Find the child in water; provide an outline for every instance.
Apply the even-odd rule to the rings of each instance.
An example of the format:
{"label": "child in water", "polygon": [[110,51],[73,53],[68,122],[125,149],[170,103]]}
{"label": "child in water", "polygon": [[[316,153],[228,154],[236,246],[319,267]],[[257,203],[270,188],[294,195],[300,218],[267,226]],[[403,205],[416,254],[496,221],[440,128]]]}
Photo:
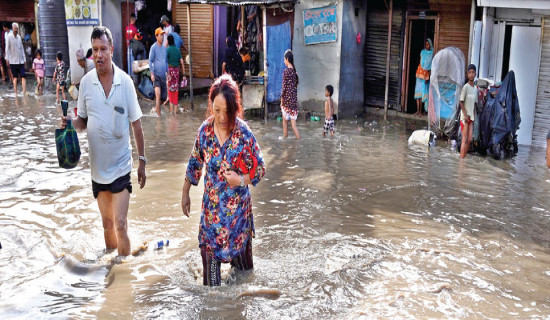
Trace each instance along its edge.
{"label": "child in water", "polygon": [[460,152],[460,158],[465,158],[468,152],[469,147],[472,140],[475,117],[475,107],[478,95],[477,88],[474,84],[474,80],[476,76],[476,65],[470,64],[467,69],[468,83],[465,84],[461,92],[460,99],[460,106],[461,110],[460,123],[462,131],[462,142]]}
{"label": "child in water", "polygon": [[326,133],[331,132],[331,136],[334,136],[334,118],[333,120],[334,109],[332,97],[333,93],[334,90],[332,85],[327,85],[325,89],[325,97],[327,98],[325,102],[325,120],[323,133],[323,137],[325,137]]}
{"label": "child in water", "polygon": [[43,91],[43,82],[45,70],[45,64],[43,59],[42,58],[42,53],[40,49],[39,49],[37,50],[36,51],[36,57],[33,61],[33,65],[32,68],[35,74],[37,82],[37,85],[35,90],[35,94],[38,94],[42,95]]}
{"label": "child in water", "polygon": [[66,97],[64,89],[65,88],[64,67],[64,63],[62,59],[62,52],[58,51],[56,55],[56,59],[57,63],[52,80],[53,84],[57,82],[56,89],[56,104],[60,104],[59,95],[59,91],[61,91],[63,99],[64,100],[66,100]]}

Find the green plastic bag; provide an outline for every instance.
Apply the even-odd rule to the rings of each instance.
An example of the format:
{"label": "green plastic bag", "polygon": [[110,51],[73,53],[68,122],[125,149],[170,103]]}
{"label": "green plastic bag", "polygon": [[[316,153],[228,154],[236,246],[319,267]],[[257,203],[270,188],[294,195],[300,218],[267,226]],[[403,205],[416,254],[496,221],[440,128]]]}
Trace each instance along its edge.
{"label": "green plastic bag", "polygon": [[[79,144],[77,133],[72,124],[71,120],[68,120],[67,125],[65,129],[55,129],[55,138],[59,165],[61,168],[70,169],[76,167],[79,161],[81,153],[80,149]],[[68,101],[64,100],[61,103],[63,115],[67,117]]]}

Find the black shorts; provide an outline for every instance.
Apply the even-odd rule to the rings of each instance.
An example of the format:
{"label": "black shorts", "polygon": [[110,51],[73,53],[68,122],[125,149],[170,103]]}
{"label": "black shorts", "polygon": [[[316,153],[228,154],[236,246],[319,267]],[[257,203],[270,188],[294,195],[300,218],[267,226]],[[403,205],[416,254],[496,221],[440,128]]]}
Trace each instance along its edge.
{"label": "black shorts", "polygon": [[10,67],[13,77],[20,78],[25,77],[25,69],[23,64],[10,64]]}
{"label": "black shorts", "polygon": [[155,87],[159,87],[161,90],[161,100],[165,100],[167,96],[167,88],[166,77],[156,76],[155,74],[155,80],[153,86]]}
{"label": "black shorts", "polygon": [[106,191],[113,193],[117,193],[122,192],[125,188],[132,194],[132,188],[130,176],[130,173],[125,175],[118,178],[109,184],[99,184],[92,180],[92,186],[94,198],[98,197],[99,192]]}

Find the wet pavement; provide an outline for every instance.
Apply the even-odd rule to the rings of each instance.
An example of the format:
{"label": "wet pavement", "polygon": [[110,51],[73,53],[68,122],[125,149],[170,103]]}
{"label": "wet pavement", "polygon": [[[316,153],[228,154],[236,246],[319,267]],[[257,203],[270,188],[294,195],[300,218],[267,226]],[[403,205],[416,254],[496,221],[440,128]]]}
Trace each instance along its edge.
{"label": "wet pavement", "polygon": [[[149,117],[150,104],[141,100],[147,159],[147,185],[141,190],[134,186],[129,213],[129,232],[133,250],[143,243],[170,240],[169,246],[157,251],[150,246],[141,254],[118,261],[113,253],[105,253],[100,215],[92,194],[85,133],[80,135],[82,158],[76,169],[66,170],[58,168],[53,134],[61,112],[54,104],[56,95],[17,97],[2,86],[0,96],[0,319],[35,319],[39,318],[200,319],[218,318],[269,319],[415,319],[438,318],[480,319],[548,319],[550,315],[550,175],[544,164],[544,150],[520,146],[519,156],[502,162],[473,155],[462,161],[441,141],[433,149],[407,145],[407,138],[419,122],[391,119],[388,123],[373,115],[337,121],[335,138],[321,138],[322,122],[301,122],[297,125],[304,140],[283,139],[281,122],[248,119],[265,157],[267,169],[264,179],[252,191],[256,232],[253,244],[255,270],[237,273],[222,265],[224,284],[218,288],[203,287],[197,236],[203,185],[191,188],[192,217],[184,218],[180,206],[181,192],[187,160],[198,128],[205,115],[205,97],[199,97],[195,110],[174,117]],[[135,169],[131,181],[137,186]]]}

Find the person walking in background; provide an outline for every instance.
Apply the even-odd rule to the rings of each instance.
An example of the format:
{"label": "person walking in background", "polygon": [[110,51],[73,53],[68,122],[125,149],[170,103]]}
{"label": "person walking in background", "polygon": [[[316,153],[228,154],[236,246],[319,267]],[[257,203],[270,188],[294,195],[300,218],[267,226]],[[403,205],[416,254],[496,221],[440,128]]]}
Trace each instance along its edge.
{"label": "person walking in background", "polygon": [[243,61],[239,53],[238,53],[235,41],[232,37],[226,37],[226,43],[225,56],[224,54],[225,60],[222,64],[222,73],[226,73],[230,74],[233,79],[240,87],[244,81],[244,77],[245,73]]}
{"label": "person walking in background", "polygon": [[26,59],[21,37],[19,34],[19,25],[15,21],[12,25],[12,34],[9,34],[6,43],[6,58],[7,62],[10,66],[11,71],[13,78],[13,83],[15,95],[17,96],[17,79],[20,78],[22,85],[22,92],[24,96],[26,93],[26,88],[25,69],[24,65]]}
{"label": "person walking in background", "polygon": [[167,39],[168,35],[174,32],[174,30],[172,26],[169,21],[169,18],[165,15],[164,14],[161,18],[160,23],[162,25],[162,29],[164,32],[163,40],[162,44],[164,47],[168,47],[168,44]]}
{"label": "person walking in background", "polygon": [[[83,49],[77,49],[76,54],[77,62],[80,67],[84,69],[84,73],[83,76],[87,74],[87,73],[95,68],[95,66],[93,60],[88,59],[85,57]],[[75,87],[79,88],[80,83],[75,83]]]}
{"label": "person walking in background", "polygon": [[469,147],[472,141],[475,116],[475,107],[477,103],[478,93],[477,88],[474,84],[474,80],[476,76],[476,65],[470,64],[467,69],[468,83],[465,84],[461,92],[460,99],[461,116],[460,117],[460,124],[462,131],[462,141],[460,153],[460,159],[465,158],[468,152]]}
{"label": "person walking in background", "polygon": [[173,34],[175,46],[179,49],[184,49],[182,50],[187,51],[187,49],[184,44],[184,42],[180,35],[181,29],[179,24],[176,24],[174,27],[174,32],[171,33],[172,36]]}
{"label": "person walking in background", "polygon": [[325,95],[326,99],[324,108],[325,112],[325,120],[323,132],[322,136],[325,137],[325,136],[329,131],[331,132],[331,136],[334,136],[334,107],[332,97],[334,90],[332,85],[327,85],[325,89]]}
{"label": "person walking in background", "polygon": [[[180,66],[181,64],[182,73],[185,74],[185,68],[180,50],[176,47],[173,35],[171,33],[168,37],[168,42],[169,46],[167,50],[168,73],[167,76],[168,98],[164,104],[168,102],[170,103],[170,113],[175,116],[177,109],[178,105],[179,85],[179,76]],[[182,76],[185,78],[185,75]]]}
{"label": "person walking in background", "polygon": [[188,162],[182,194],[182,211],[189,218],[191,204],[189,192],[192,185],[198,185],[204,164],[206,167],[204,181],[205,185],[198,239],[203,265],[203,285],[216,286],[221,285],[220,265],[223,261],[240,270],[248,270],[253,268],[252,247],[252,238],[255,234],[250,191],[248,185],[256,186],[265,174],[265,165],[260,148],[249,126],[244,122],[240,94],[237,84],[227,75],[222,75],[212,85],[209,92],[207,118],[200,127]]}
{"label": "person walking in background", "polygon": [[284,54],[284,62],[287,68],[283,71],[283,78],[281,96],[281,106],[283,125],[283,133],[284,137],[288,137],[288,122],[290,119],[293,131],[297,139],[300,139],[300,135],[296,125],[296,121],[298,113],[297,92],[297,87],[299,82],[299,78],[294,64],[293,53],[289,48]]}
{"label": "person walking in background", "polygon": [[12,85],[13,77],[10,67],[9,62],[7,59],[7,40],[9,35],[13,35],[13,33],[11,29],[11,24],[8,22],[4,22],[3,27],[3,37],[4,41],[3,43],[4,57],[4,61],[6,65],[7,72],[9,79],[10,86]]}
{"label": "person walking in background", "polygon": [[423,113],[422,104],[427,104],[428,100],[429,92],[429,80],[432,61],[434,52],[432,42],[430,38],[425,41],[425,48],[421,51],[420,56],[421,60],[416,72],[416,81],[414,98],[417,104],[417,111],[413,116],[421,116]]}
{"label": "person walking in background", "polygon": [[167,48],[161,44],[164,37],[164,32],[161,28],[157,28],[155,31],[156,42],[151,46],[149,56],[149,64],[151,72],[151,80],[153,83],[155,94],[155,110],[158,116],[161,117],[161,108],[160,110],[161,98],[164,102],[166,98],[167,92],[166,75],[168,68],[166,59],[167,55]]}
{"label": "person walking in background", "polygon": [[[89,163],[91,171],[93,196],[97,201],[103,224],[105,244],[107,249],[118,249],[118,254],[122,256],[129,255],[131,247],[128,235],[128,226],[127,219],[130,195],[132,191],[131,179],[132,163],[133,163],[129,129],[131,123],[133,134],[139,157],[139,166],[137,170],[138,181],[141,189],[145,186],[146,179],[145,168],[147,161],[144,152],[144,141],[141,121],[142,113],[137,98],[132,79],[112,62],[113,48],[112,36],[110,30],[105,27],[94,27],[91,36],[95,69],[88,73],[82,78],[79,92],[77,116],[72,122],[75,129],[79,132],[87,131],[87,136],[89,148]],[[61,129],[67,126],[67,117],[62,117]]]}
{"label": "person walking in background", "polygon": [[62,53],[63,52],[59,51],[56,54],[56,62],[57,62],[54,73],[52,78],[52,82],[57,84],[56,85],[56,104],[60,104],[59,95],[60,90],[64,101],[65,99],[66,101],[66,97],[64,89],[65,89],[64,67],[64,63],[62,59]]}
{"label": "person walking in background", "polygon": [[136,17],[134,13],[133,12],[130,16],[128,25],[126,28],[126,35],[127,57],[127,68],[128,74],[132,74],[132,65],[133,59],[132,51],[130,46],[130,42],[138,32],[138,30],[135,24],[136,22]]}
{"label": "person walking in background", "polygon": [[37,82],[37,85],[35,90],[35,94],[39,94],[42,95],[43,93],[43,85],[45,70],[45,63],[43,59],[42,58],[42,52],[39,48],[36,51],[36,56],[34,60],[33,59],[33,64],[32,68],[35,74]]}

